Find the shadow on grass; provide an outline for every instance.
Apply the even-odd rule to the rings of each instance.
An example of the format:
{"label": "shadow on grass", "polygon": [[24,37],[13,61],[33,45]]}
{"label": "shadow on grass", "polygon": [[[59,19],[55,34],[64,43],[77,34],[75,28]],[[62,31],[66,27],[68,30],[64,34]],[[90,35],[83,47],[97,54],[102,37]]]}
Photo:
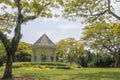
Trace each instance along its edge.
{"label": "shadow on grass", "polygon": [[86,73],[87,74],[83,73],[85,74],[79,73],[81,74],[68,75],[72,78],[68,80],[120,80],[120,73],[118,72],[99,72],[97,73],[90,73],[92,74],[88,73],[90,74]]}
{"label": "shadow on grass", "polygon": [[49,78],[45,75],[40,72],[39,73],[37,72],[28,72],[30,73],[26,72],[25,73],[21,73],[21,76],[28,77],[32,77],[37,78],[34,80],[49,80]]}

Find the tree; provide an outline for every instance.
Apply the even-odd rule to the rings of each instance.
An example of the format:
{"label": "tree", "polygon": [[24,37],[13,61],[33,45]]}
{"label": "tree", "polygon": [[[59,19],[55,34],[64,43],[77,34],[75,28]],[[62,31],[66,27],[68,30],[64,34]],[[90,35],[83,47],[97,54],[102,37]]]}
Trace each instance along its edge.
{"label": "tree", "polygon": [[73,38],[66,38],[68,39],[64,39],[60,41],[56,44],[57,46],[57,52],[59,56],[60,54],[59,58],[63,59],[64,62],[70,62],[70,64],[74,63],[78,63],[79,57],[83,55],[84,51],[84,44],[80,41],[78,41]]}
{"label": "tree", "polygon": [[119,29],[120,25],[120,24],[116,23],[112,23],[100,22],[101,23],[96,23],[85,27],[84,30],[82,39],[84,40],[87,46],[97,54],[97,53],[99,54],[103,53],[101,54],[106,54],[108,56],[113,57],[115,62],[114,63],[114,67],[118,67],[120,63],[120,27]]}
{"label": "tree", "polygon": [[0,42],[0,55],[5,55],[5,49],[1,41]]}
{"label": "tree", "polygon": [[[75,19],[75,18],[79,19],[77,18],[82,17],[86,18],[85,22],[93,23],[94,22],[98,22],[102,20],[103,21],[108,20],[106,21],[110,21],[115,19],[110,19],[114,17],[115,18],[119,20],[120,20],[120,16],[116,13],[114,9],[114,5],[117,5],[113,3],[116,3],[112,0],[63,0],[63,4],[64,2],[63,6],[65,7],[63,12],[64,12],[65,19],[66,18]],[[116,2],[117,4],[117,1]],[[114,4],[111,4],[112,3]]]}
{"label": "tree", "polygon": [[17,49],[16,54],[24,53],[29,54],[33,53],[32,52],[30,48],[32,45],[28,43],[20,41]]}
{"label": "tree", "polygon": [[[51,12],[51,7],[58,7],[52,2],[56,2],[53,0],[0,0],[0,5],[1,5],[0,7],[2,8],[0,8],[2,12],[1,11],[0,18],[0,39],[4,46],[6,51],[6,64],[5,71],[3,77],[3,79],[12,79],[12,64],[13,60],[12,59],[15,54],[16,51],[20,40],[22,36],[21,31],[21,26],[25,23],[31,20],[33,20],[39,17],[46,17],[51,18],[53,16]],[[11,28],[13,28],[14,26],[14,35],[12,39],[10,40],[8,39],[7,34],[9,34],[11,32]]]}
{"label": "tree", "polygon": [[89,50],[85,50],[83,55],[80,57],[79,64],[81,64],[82,67],[93,67],[94,65],[95,58],[95,54],[90,52]]}
{"label": "tree", "polygon": [[[32,52],[30,48],[31,44],[30,44],[23,42],[20,41],[17,49],[15,57],[13,57],[15,62],[18,61],[18,62],[25,61],[31,61],[31,52]],[[5,62],[5,58],[6,58],[5,54],[6,54],[4,47],[0,41],[0,66],[2,66]]]}
{"label": "tree", "polygon": [[15,61],[21,62],[25,61],[26,62],[31,61],[31,54],[32,52],[30,48],[31,44],[23,42],[20,41],[17,49],[15,57]]}

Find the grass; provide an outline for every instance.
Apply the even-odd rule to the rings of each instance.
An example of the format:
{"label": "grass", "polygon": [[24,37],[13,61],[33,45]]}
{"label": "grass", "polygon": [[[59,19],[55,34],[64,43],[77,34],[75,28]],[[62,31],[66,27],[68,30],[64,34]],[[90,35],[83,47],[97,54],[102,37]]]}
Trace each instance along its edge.
{"label": "grass", "polygon": [[[24,76],[35,77],[36,79],[37,80],[120,80],[120,68],[88,68],[72,69],[50,69],[48,68],[44,69],[36,68],[28,67],[30,68],[24,67],[20,67],[22,68],[13,68],[13,75],[20,76]],[[4,67],[1,67],[0,70],[0,78],[3,75]]]}
{"label": "grass", "polygon": [[[38,68],[28,68],[30,69],[26,68],[15,68],[17,69],[13,69],[13,74],[19,76],[31,76],[37,78],[37,80],[120,80],[120,75],[119,77],[120,73],[120,69],[116,68],[85,68],[75,69],[65,70],[61,70],[55,69],[57,70],[46,69],[42,70]],[[2,68],[0,68],[0,76],[2,76],[3,72],[4,69]]]}

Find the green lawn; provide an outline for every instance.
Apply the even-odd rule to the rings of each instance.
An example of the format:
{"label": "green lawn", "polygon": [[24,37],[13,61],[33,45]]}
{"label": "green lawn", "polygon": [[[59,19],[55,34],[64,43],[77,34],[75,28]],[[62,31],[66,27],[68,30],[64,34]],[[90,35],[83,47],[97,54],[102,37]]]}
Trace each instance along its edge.
{"label": "green lawn", "polygon": [[[65,70],[55,69],[57,70],[51,69],[46,69],[42,70],[38,68],[27,68],[23,67],[25,68],[14,68],[13,70],[13,74],[17,76],[26,76],[35,77],[36,79],[37,80],[120,80],[120,68],[85,68]],[[1,67],[0,70],[0,77],[2,76],[4,69],[4,67]]]}

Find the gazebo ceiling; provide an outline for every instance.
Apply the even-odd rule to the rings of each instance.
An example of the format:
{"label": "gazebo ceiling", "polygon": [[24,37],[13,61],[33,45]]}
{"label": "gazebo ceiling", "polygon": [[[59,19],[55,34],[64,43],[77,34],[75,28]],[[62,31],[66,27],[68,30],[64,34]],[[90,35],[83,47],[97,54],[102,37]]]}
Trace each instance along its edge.
{"label": "gazebo ceiling", "polygon": [[56,48],[55,44],[50,40],[46,34],[44,34],[31,46],[34,47],[47,47]]}

